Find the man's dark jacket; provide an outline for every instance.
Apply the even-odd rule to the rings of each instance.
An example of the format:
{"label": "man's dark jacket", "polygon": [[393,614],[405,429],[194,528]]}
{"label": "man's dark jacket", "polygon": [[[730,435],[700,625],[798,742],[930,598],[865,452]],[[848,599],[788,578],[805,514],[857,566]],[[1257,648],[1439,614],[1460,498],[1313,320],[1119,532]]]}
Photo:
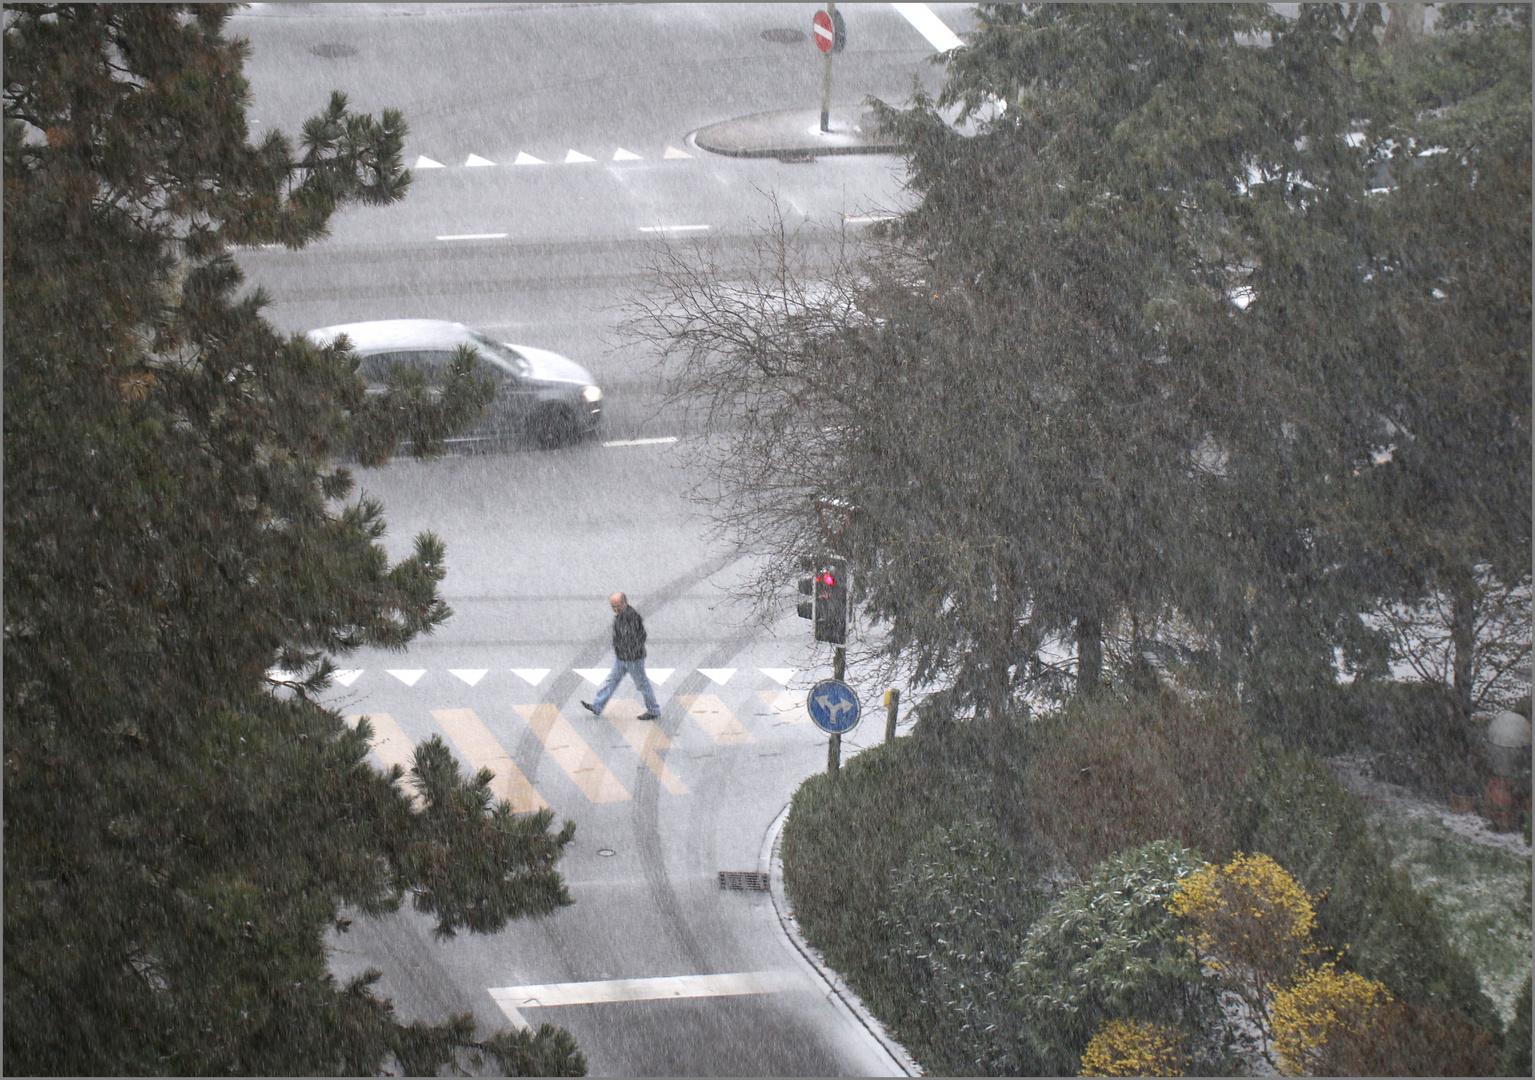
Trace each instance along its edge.
{"label": "man's dark jacket", "polygon": [[615,615],[613,627],[613,646],[617,658],[622,661],[631,661],[643,659],[646,655],[645,647],[646,633],[641,615],[631,606],[627,606]]}

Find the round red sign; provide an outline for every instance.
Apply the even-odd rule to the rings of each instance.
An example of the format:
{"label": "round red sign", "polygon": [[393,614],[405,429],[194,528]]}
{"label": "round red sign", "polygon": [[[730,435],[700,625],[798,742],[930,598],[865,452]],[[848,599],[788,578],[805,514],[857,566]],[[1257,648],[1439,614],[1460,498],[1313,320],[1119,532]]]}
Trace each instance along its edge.
{"label": "round red sign", "polygon": [[813,33],[817,47],[824,53],[831,52],[835,38],[831,17],[824,10],[816,12],[813,21]]}

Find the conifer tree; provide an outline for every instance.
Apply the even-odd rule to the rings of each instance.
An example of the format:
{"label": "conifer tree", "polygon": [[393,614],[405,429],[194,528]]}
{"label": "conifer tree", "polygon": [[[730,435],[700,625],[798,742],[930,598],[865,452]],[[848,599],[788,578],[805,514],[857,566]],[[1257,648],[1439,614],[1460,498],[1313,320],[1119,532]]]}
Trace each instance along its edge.
{"label": "conifer tree", "polygon": [[399,160],[405,125],[399,114],[356,115],[338,93],[294,145],[280,133],[249,141],[243,42],[223,36],[229,5],[37,5],[7,6],[4,15],[4,1068],[18,1074],[364,1074],[392,1065],[417,1075],[478,1057],[514,1073],[580,1074],[585,1065],[568,1034],[554,1027],[477,1038],[471,1017],[404,1025],[370,989],[377,971],[341,984],[327,970],[325,936],[349,910],[377,916],[406,902],[435,917],[437,933],[487,932],[571,902],[555,867],[573,829],[551,830],[551,814],[515,815],[488,793],[489,774],[463,775],[439,739],[421,745],[412,772],[420,803],[367,763],[368,724],[352,729],[316,699],[330,679],[331,659],[361,646],[401,648],[451,615],[438,593],[446,552],[430,533],[416,538],[414,555],[391,565],[378,541],[386,527],[376,502],[348,499],[353,481],[337,457],[382,461],[403,438],[424,456],[481,412],[489,387],[463,355],[440,401],[407,382],[378,399],[365,394],[354,354],[281,337],[261,318],[262,294],[242,295],[230,245],[314,241],[338,207],[398,200],[411,179]]}

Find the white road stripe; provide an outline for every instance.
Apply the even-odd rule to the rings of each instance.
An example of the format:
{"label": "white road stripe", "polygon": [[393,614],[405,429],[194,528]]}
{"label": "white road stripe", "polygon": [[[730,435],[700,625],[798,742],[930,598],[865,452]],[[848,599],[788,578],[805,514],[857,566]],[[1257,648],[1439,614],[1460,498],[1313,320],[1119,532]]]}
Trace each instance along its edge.
{"label": "white road stripe", "polygon": [[492,161],[471,153],[466,159],[465,164],[468,167],[492,167],[496,164]]}
{"label": "white road stripe", "polygon": [[487,239],[499,239],[507,237],[508,233],[481,233],[477,234],[459,234],[439,235],[435,238],[440,241],[472,240]]}
{"label": "white road stripe", "polygon": [[425,169],[446,168],[444,164],[424,156],[419,156],[413,168],[420,170]]}
{"label": "white road stripe", "polygon": [[618,1002],[759,994],[782,992],[796,988],[797,981],[791,972],[764,971],[726,974],[683,976],[532,985],[488,989],[489,994],[505,1010],[519,1010],[528,1008]]}
{"label": "white road stripe", "polygon": [[647,445],[674,443],[678,441],[678,437],[656,437],[631,440],[608,441],[601,444],[605,447],[617,447]]}
{"label": "white road stripe", "polygon": [[844,215],[844,221],[847,223],[869,223],[885,221],[896,220],[897,215],[865,216],[850,216]]}
{"label": "white road stripe", "polygon": [[709,230],[711,226],[707,224],[697,224],[693,225],[675,225],[644,227],[640,227],[639,231],[643,233],[656,233]]}
{"label": "white road stripe", "polygon": [[937,51],[944,52],[954,48],[963,46],[963,41],[924,3],[892,3],[892,7],[910,22]]}

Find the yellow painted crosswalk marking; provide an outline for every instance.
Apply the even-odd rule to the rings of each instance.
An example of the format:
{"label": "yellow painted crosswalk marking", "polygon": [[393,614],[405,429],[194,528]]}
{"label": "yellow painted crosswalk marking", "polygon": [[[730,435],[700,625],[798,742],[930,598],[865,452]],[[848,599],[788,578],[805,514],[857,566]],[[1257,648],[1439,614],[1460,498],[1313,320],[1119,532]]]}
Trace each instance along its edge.
{"label": "yellow painted crosswalk marking", "polygon": [[794,724],[810,722],[805,702],[806,693],[802,691],[774,690],[757,690],[758,695],[773,711],[779,718],[775,724]]}
{"label": "yellow painted crosswalk marking", "polygon": [[680,695],[676,697],[718,745],[753,743],[755,738],[736,718],[716,694],[701,694],[697,695]]}
{"label": "yellow painted crosswalk marking", "polygon": [[548,808],[547,804],[474,712],[469,709],[432,710],[432,715],[443,728],[470,766],[475,769],[488,768],[495,774],[489,788],[497,798],[507,801],[515,812],[524,813]]}
{"label": "yellow painted crosswalk marking", "polygon": [[553,704],[543,703],[532,705],[516,705],[516,709],[544,745],[552,758],[565,769],[575,783],[592,802],[601,803],[630,800],[630,794]]}
{"label": "yellow painted crosswalk marking", "polygon": [[608,703],[604,714],[612,725],[639,754],[641,758],[668,791],[678,795],[688,794],[688,789],[659,756],[658,751],[670,749],[674,745],[655,722],[639,720],[640,702],[624,699],[614,699]]}
{"label": "yellow painted crosswalk marking", "polygon": [[[419,791],[409,776],[415,748],[403,731],[390,715],[385,713],[372,713],[365,715],[375,733],[370,748],[386,769],[397,764],[405,771],[403,786],[415,801],[419,801]],[[343,718],[350,728],[355,729],[363,716],[354,715]]]}

